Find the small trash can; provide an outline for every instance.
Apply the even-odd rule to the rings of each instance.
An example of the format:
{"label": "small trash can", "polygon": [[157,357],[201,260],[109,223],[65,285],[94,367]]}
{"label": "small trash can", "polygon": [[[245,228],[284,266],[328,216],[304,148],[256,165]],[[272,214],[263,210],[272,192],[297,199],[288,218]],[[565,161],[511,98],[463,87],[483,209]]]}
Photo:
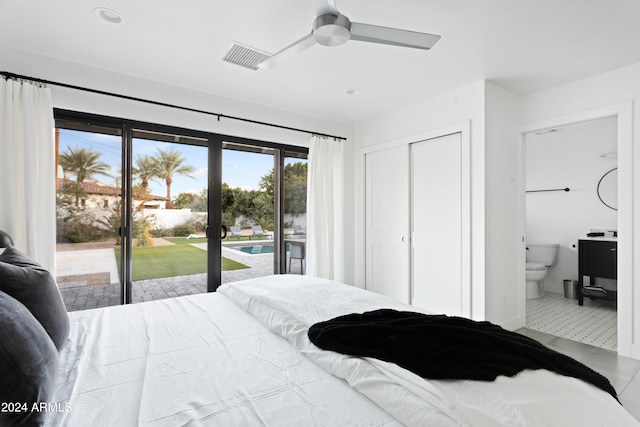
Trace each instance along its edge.
{"label": "small trash can", "polygon": [[578,281],[574,280],[563,280],[564,292],[564,297],[570,299],[576,299],[576,292]]}

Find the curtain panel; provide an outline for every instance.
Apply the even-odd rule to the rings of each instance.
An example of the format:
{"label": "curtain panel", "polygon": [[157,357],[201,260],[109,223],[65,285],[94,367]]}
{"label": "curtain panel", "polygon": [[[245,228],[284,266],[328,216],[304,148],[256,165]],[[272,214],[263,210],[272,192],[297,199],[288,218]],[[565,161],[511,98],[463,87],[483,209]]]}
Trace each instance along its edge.
{"label": "curtain panel", "polygon": [[311,139],[309,154],[307,206],[307,229],[306,266],[308,275],[339,281],[344,281],[344,228],[343,224],[344,212],[343,180],[344,168],[344,141],[314,135]]}
{"label": "curtain panel", "polygon": [[23,81],[6,80],[0,77],[0,192],[3,202],[0,206],[0,228],[11,235],[17,248],[34,259],[49,271],[55,272],[55,246],[56,238],[55,203],[55,153],[53,108],[49,89]]}

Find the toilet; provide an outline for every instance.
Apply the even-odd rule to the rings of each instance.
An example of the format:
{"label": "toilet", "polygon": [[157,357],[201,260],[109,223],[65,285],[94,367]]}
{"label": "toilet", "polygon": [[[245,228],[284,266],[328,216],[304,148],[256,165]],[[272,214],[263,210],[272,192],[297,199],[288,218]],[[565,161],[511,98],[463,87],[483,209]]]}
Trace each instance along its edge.
{"label": "toilet", "polygon": [[558,256],[559,244],[551,243],[528,243],[526,253],[526,295],[527,299],[536,299],[541,298],[544,294],[544,279],[547,275],[548,269],[556,264]]}

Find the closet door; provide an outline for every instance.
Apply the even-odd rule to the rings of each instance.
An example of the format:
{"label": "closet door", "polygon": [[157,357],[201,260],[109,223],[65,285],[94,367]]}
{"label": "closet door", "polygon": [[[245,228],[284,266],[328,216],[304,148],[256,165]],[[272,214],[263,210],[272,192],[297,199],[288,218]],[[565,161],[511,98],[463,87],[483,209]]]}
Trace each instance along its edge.
{"label": "closet door", "polygon": [[409,285],[409,147],[407,145],[365,154],[366,155],[366,289],[394,298],[402,302],[408,303],[410,294]]}
{"label": "closet door", "polygon": [[434,312],[452,315],[462,315],[462,307],[462,164],[461,135],[458,133],[411,144],[411,223],[412,237],[411,260],[412,305],[418,306]]}

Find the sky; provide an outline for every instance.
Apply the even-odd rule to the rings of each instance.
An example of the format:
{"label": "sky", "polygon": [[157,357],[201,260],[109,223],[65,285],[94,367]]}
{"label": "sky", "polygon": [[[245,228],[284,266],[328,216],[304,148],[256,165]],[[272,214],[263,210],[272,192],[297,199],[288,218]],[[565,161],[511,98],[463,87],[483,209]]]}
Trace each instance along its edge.
{"label": "sky", "polygon": [[[196,171],[192,178],[178,175],[174,176],[171,188],[171,196],[173,200],[180,192],[191,192],[199,194],[207,186],[207,147],[152,141],[144,139],[133,139],[133,164],[137,155],[154,155],[159,147],[164,150],[173,150],[181,152],[186,160],[185,164],[194,167]],[[93,179],[108,185],[116,185],[115,177],[120,175],[121,157],[121,137],[94,133],[61,129],[59,153],[65,152],[67,147],[92,149],[102,154],[99,160],[111,165],[111,177],[98,175]],[[223,150],[223,181],[233,187],[240,187],[246,189],[258,189],[258,185],[261,178],[273,169],[273,156],[265,154],[243,152],[232,150]],[[150,182],[151,194],[161,196],[166,196],[166,186],[163,180],[157,179]]]}

